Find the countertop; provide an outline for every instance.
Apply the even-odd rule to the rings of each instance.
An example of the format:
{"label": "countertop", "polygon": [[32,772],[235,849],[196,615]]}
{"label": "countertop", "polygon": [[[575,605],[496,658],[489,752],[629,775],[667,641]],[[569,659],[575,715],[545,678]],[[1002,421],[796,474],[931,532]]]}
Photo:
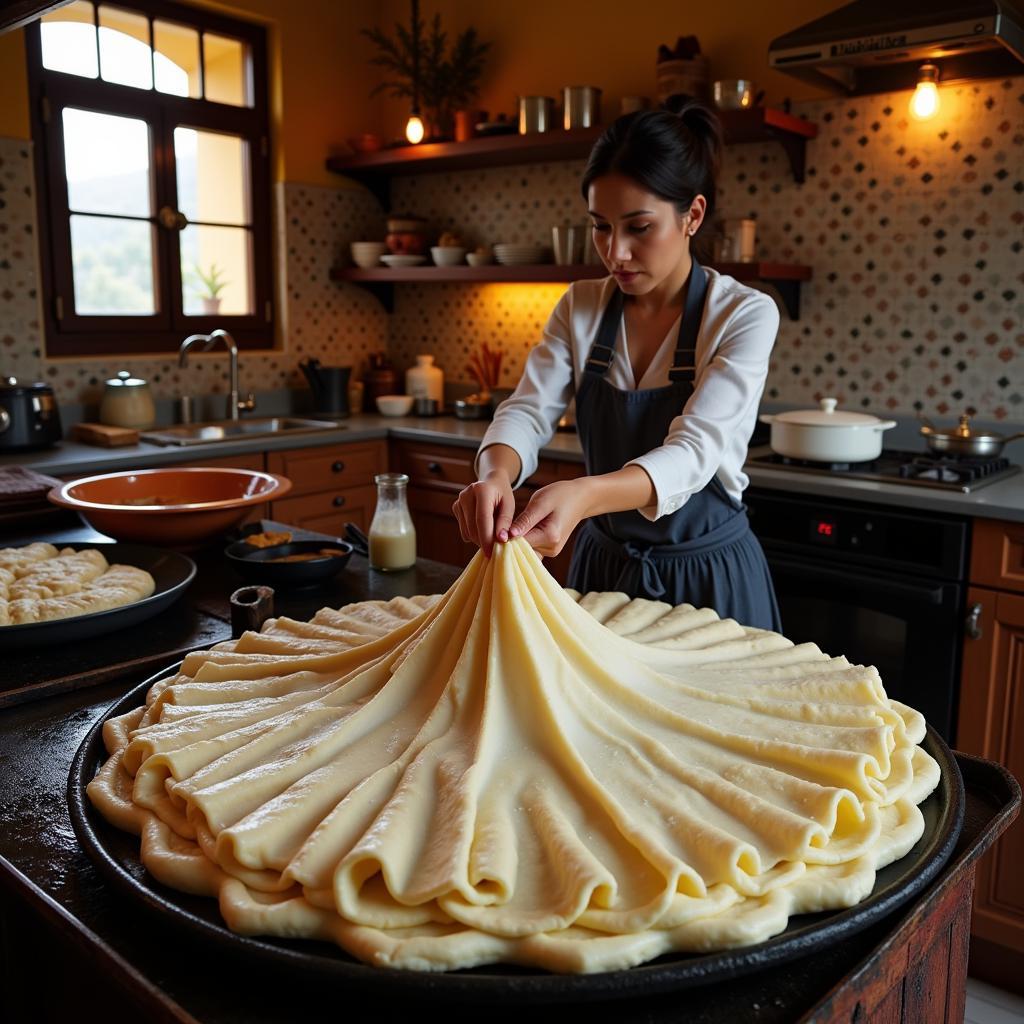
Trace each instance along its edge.
{"label": "countertop", "polygon": [[[365,414],[335,422],[334,428],[319,431],[179,447],[163,447],[146,443],[115,449],[101,449],[66,440],[53,449],[0,456],[0,465],[23,465],[50,475],[67,477],[125,469],[152,467],[187,461],[192,462],[259,451],[272,451],[391,438],[412,441],[441,443],[476,449],[488,425],[482,421],[464,421],[448,416],[429,418],[408,417],[394,418]],[[822,476],[760,466],[748,462],[745,468],[753,487],[974,517],[1024,522],[1024,472],[967,494],[924,487],[848,479],[838,476]],[[576,433],[557,433],[541,451],[542,457],[577,462],[583,459]],[[766,445],[749,449],[752,457],[769,451]]]}

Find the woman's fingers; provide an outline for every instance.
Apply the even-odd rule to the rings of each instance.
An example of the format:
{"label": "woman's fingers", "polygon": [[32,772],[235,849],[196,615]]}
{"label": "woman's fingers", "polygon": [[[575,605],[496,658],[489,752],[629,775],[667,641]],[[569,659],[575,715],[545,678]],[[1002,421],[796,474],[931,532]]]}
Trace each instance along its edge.
{"label": "woman's fingers", "polygon": [[494,520],[495,537],[498,542],[504,543],[509,540],[509,532],[515,512],[515,500],[510,490],[501,496],[496,512]]}
{"label": "woman's fingers", "polygon": [[477,543],[483,550],[486,557],[491,557],[495,533],[495,508],[499,499],[498,495],[479,493],[477,497],[477,501],[473,518],[477,536]]}

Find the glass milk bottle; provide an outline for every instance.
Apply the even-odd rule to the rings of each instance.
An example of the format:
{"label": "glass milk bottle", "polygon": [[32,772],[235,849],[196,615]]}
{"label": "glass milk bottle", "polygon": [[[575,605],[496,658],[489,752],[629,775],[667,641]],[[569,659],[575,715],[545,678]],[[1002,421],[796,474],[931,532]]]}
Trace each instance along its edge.
{"label": "glass milk bottle", "polygon": [[375,475],[378,492],[376,508],[369,532],[369,560],[372,568],[385,571],[396,571],[412,567],[416,561],[416,540],[415,529],[407,506],[406,489],[409,480],[408,475],[397,473]]}

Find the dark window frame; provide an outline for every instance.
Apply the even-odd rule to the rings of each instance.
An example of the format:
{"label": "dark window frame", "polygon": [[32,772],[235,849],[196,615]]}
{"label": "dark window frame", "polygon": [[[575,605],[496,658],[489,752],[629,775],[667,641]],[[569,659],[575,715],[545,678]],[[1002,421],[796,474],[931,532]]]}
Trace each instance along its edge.
{"label": "dark window frame", "polygon": [[[264,27],[165,0],[113,0],[105,5],[157,19],[240,40],[248,45],[251,58],[251,108],[176,96],[43,68],[40,23],[27,26],[26,34],[32,134],[35,145],[35,165],[46,355],[59,357],[176,352],[186,334],[228,328],[241,349],[273,349],[275,341],[275,312],[272,291],[272,244],[267,41]],[[157,310],[153,316],[79,315],[74,311],[69,206],[64,160],[62,121],[65,106],[140,118],[150,125],[153,201],[151,221],[155,226],[154,283]],[[166,205],[177,211],[177,185],[174,164],[173,132],[176,126],[224,131],[240,136],[248,143],[252,269],[252,315],[184,315],[182,307],[180,252],[176,230],[160,226],[159,210]],[[104,0],[93,0],[96,12]]]}

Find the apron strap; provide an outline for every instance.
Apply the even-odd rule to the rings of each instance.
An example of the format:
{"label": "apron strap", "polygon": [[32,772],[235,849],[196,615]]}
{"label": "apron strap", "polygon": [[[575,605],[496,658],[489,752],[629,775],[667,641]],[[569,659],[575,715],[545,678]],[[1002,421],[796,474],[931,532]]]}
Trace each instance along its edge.
{"label": "apron strap", "polygon": [[[693,383],[696,375],[696,347],[700,329],[707,286],[706,272],[697,261],[693,259],[684,311],[681,317],[677,343],[669,376],[671,382]],[[584,365],[584,372],[603,378],[613,362],[615,342],[624,309],[624,293],[616,288],[603,312],[595,338]]]}
{"label": "apron strap", "polygon": [[670,382],[679,382],[694,383],[696,374],[696,348],[703,312],[704,303],[707,287],[707,278],[704,269],[697,261],[693,260],[683,315],[681,319],[678,338],[672,366],[668,374]]}
{"label": "apron strap", "polygon": [[615,342],[622,316],[624,305],[624,294],[617,286],[604,311],[593,343],[584,366],[584,371],[599,377],[604,377],[613,361]]}

